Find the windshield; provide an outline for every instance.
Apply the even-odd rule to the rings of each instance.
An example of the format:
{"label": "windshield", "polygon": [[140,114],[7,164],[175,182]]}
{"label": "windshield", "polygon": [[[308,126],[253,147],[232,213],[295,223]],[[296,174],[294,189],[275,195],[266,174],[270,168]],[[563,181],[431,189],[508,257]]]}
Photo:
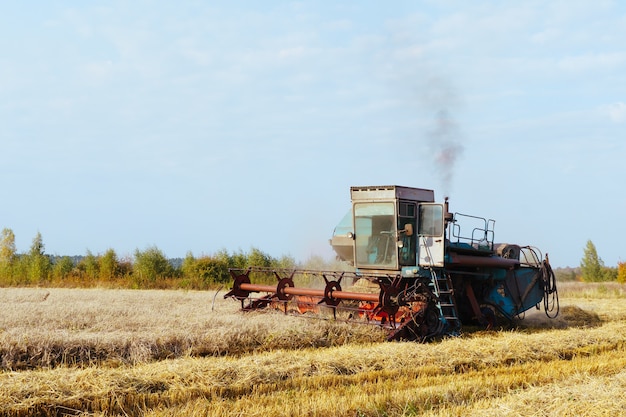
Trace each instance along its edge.
{"label": "windshield", "polygon": [[364,268],[385,268],[383,269],[397,268],[397,255],[395,211],[394,202],[379,202],[375,203],[355,203],[354,208],[355,232],[356,266]]}
{"label": "windshield", "polygon": [[346,235],[350,232],[352,232],[353,225],[352,224],[352,212],[349,210],[335,228],[333,232],[333,236]]}

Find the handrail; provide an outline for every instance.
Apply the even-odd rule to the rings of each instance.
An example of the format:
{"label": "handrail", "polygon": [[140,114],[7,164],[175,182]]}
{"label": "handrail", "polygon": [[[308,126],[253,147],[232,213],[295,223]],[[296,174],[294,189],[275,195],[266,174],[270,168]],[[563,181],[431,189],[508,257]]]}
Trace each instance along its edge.
{"label": "handrail", "polygon": [[[452,242],[452,238],[456,238],[456,243],[466,243],[474,247],[480,248],[480,246],[486,245],[488,250],[493,250],[494,246],[494,241],[495,235],[494,231],[495,225],[495,220],[476,216],[459,213],[454,213],[454,218],[452,223],[450,223],[450,239]],[[468,218],[480,221],[484,224],[473,228],[469,236],[465,236],[461,234],[461,226],[458,222],[460,218]]]}

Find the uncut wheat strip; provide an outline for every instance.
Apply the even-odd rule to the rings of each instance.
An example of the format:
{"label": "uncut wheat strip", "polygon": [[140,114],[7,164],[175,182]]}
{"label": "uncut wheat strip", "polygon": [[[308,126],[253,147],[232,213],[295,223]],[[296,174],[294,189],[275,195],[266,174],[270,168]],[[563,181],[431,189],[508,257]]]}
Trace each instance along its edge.
{"label": "uncut wheat strip", "polygon": [[[193,335],[214,330],[226,331],[256,322],[255,326],[275,329],[276,333],[287,326],[307,326],[302,323],[296,323],[292,317],[261,314],[243,314],[238,311],[238,304],[229,300],[217,299],[217,307],[213,309],[211,292],[157,291],[109,290],[96,289],[82,290],[52,289],[3,289],[6,311],[0,319],[0,328],[9,333],[13,331],[24,339],[32,340],[30,333],[39,334],[43,331],[56,332],[66,331],[75,334],[101,333],[126,337],[130,335],[140,337],[171,332],[182,332]],[[41,295],[50,294],[46,298]]]}
{"label": "uncut wheat strip", "polygon": [[77,364],[83,366],[95,363],[101,363],[113,361],[128,363],[137,363],[157,359],[183,356],[187,354],[196,341],[183,332],[137,336],[128,332],[116,332],[97,334],[89,334],[83,333],[79,335],[65,331],[48,332],[42,331],[32,331],[25,334],[19,334],[14,330],[0,334],[0,356],[2,360],[2,367],[6,369],[18,369]]}
{"label": "uncut wheat strip", "polygon": [[[179,328],[192,329],[198,326],[222,328],[248,321],[260,314],[242,314],[239,310],[239,303],[218,297],[213,306],[213,292],[161,291],[142,290],[64,289],[37,290],[33,289],[1,289],[4,300],[5,313],[0,319],[0,325],[5,328],[22,327],[26,328],[41,327],[49,329],[69,329],[78,332],[83,329],[95,332],[117,330],[141,331],[143,329],[166,328],[175,329]],[[42,290],[51,294],[42,302],[23,302],[24,297],[34,300],[40,299],[39,294]],[[292,317],[283,315],[282,321],[291,321]],[[279,321],[273,320],[270,315],[269,321],[276,325],[280,325]],[[25,296],[24,291],[31,291],[33,296]]]}
{"label": "uncut wheat strip", "polygon": [[[217,397],[246,394],[265,386],[270,390],[292,379],[311,377],[363,375],[372,372],[399,372],[415,370],[424,375],[453,375],[479,369],[537,361],[557,360],[563,356],[572,357],[591,345],[609,346],[615,344],[615,340],[626,336],[626,324],[614,323],[608,327],[584,331],[571,330],[527,335],[524,347],[520,348],[519,334],[507,333],[466,340],[464,345],[459,345],[460,339],[452,339],[438,344],[420,345],[409,343],[389,343],[366,346],[347,346],[325,349],[313,349],[302,351],[280,351],[234,358],[183,359],[114,369],[90,368],[86,370],[61,368],[57,369],[0,374],[0,405],[9,407],[21,398],[32,406],[33,401],[48,404],[56,404],[72,407],[81,406],[67,400],[67,391],[75,392],[75,398],[82,398],[85,406],[97,400],[101,406],[106,406],[108,399],[118,397],[131,401],[135,398],[151,399],[157,403],[161,393],[151,393],[150,387],[161,387],[180,401],[186,401],[195,396],[210,396]],[[515,358],[514,362],[509,361],[512,354]],[[529,350],[527,345],[536,347]],[[81,385],[80,381],[90,381]]]}
{"label": "uncut wheat strip", "polygon": [[[261,340],[276,326],[264,319],[255,320],[235,312],[235,303],[227,303],[229,309],[225,313],[222,305],[219,312],[209,310],[206,293],[192,293],[173,291],[64,290],[53,289],[44,293],[49,296],[42,297],[40,289],[4,289],[2,294],[6,304],[5,314],[0,317],[0,348],[6,353],[20,348],[24,351],[46,351],[47,347],[56,346],[57,351],[64,343],[69,351],[82,344],[88,346],[103,345],[104,349],[113,352],[125,350],[130,341],[132,350],[137,351],[149,344],[150,339],[155,342],[186,338],[202,352],[223,352],[230,339],[217,337],[216,334],[233,333],[232,329],[243,329],[254,338],[255,328]],[[140,355],[126,359],[135,362],[145,355]],[[50,363],[42,362],[39,366],[46,366]],[[287,319],[280,322],[290,323]]]}
{"label": "uncut wheat strip", "polygon": [[[110,360],[134,363],[166,357],[177,357],[184,354],[209,355],[240,354],[261,349],[288,348],[335,345],[353,341],[378,341],[384,339],[384,333],[373,327],[348,325],[338,322],[303,320],[276,312],[250,314],[214,312],[203,314],[201,309],[195,309],[176,303],[178,307],[155,311],[151,305],[162,305],[181,297],[183,302],[189,297],[187,293],[168,292],[140,292],[141,300],[123,300],[134,293],[107,290],[71,291],[64,290],[74,297],[51,297],[45,302],[53,305],[39,305],[4,315],[1,319],[4,330],[0,335],[0,349],[4,368],[19,368],[25,366],[53,366],[59,363],[82,363],[86,358],[72,356],[71,352],[80,351],[81,345],[88,357],[93,350],[97,360]],[[36,352],[31,358],[22,359],[32,352]],[[67,356],[67,360],[59,361],[58,356]]]}
{"label": "uncut wheat strip", "polygon": [[[217,318],[219,314],[211,309],[211,295],[207,292],[157,291],[105,290],[100,289],[80,290],[53,289],[45,290],[49,295],[44,299],[38,295],[42,290],[31,289],[32,296],[26,298],[24,289],[2,289],[4,314],[0,319],[0,326],[6,329],[21,327],[25,328],[66,329],[78,332],[84,329],[97,332],[105,332],[114,330],[139,331],[157,328],[193,328],[199,324],[206,325]],[[233,307],[226,314],[234,313],[236,309],[234,305],[223,303],[221,309],[224,314],[224,307]]]}
{"label": "uncut wheat strip", "polygon": [[[197,292],[161,291],[97,290],[54,290],[42,303],[41,290],[15,291],[14,305],[29,308],[20,310],[18,314],[3,316],[5,330],[0,335],[0,347],[4,352],[20,354],[20,347],[36,354],[29,358],[31,366],[52,366],[60,352],[68,357],[63,363],[81,362],[82,358],[72,358],[71,353],[84,347],[88,358],[92,349],[109,356],[102,359],[134,363],[188,354],[211,355],[237,354],[279,348],[286,349],[313,346],[331,346],[352,341],[374,341],[382,339],[380,334],[367,333],[366,326],[352,326],[335,323],[312,324],[313,320],[300,321],[296,318],[275,313],[241,314],[232,306],[237,303],[225,304],[230,310],[207,312],[207,293]],[[164,346],[172,347],[172,352],[165,351]],[[340,369],[345,365],[339,364],[334,367]]]}
{"label": "uncut wheat strip", "polygon": [[[68,329],[78,333],[82,330],[96,332],[125,331],[138,333],[161,329],[177,330],[182,329],[193,331],[198,328],[227,327],[239,320],[246,321],[252,316],[239,313],[239,303],[217,297],[215,306],[213,304],[213,292],[196,292],[178,291],[82,289],[2,289],[4,314],[0,319],[0,327],[5,329],[20,328],[24,330],[39,327],[52,330],[57,329]],[[618,303],[600,299],[592,306],[594,310],[616,309]],[[270,318],[276,326],[282,320]],[[581,303],[585,300],[574,300]]]}

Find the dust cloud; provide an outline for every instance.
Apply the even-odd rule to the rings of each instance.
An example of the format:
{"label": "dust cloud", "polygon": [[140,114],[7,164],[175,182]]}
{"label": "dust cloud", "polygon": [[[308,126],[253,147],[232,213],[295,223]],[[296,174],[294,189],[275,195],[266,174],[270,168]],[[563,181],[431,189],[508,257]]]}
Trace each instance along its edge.
{"label": "dust cloud", "polygon": [[589,310],[586,310],[574,305],[566,305],[561,308],[559,315],[555,318],[548,318],[543,310],[531,309],[524,313],[523,316],[515,320],[516,324],[521,328],[538,329],[549,329],[575,327],[593,327],[601,325],[602,321],[597,313]]}

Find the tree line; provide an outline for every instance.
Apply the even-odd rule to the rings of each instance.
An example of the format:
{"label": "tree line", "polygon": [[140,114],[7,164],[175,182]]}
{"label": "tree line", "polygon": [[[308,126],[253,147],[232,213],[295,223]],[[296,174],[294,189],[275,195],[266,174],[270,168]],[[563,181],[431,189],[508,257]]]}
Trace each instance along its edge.
{"label": "tree line", "polygon": [[587,282],[592,282],[615,281],[622,283],[626,283],[626,262],[618,262],[617,267],[610,267],[606,266],[601,258],[598,254],[595,246],[591,240],[588,240],[584,250],[583,258],[581,259],[580,270],[580,280]]}
{"label": "tree line", "polygon": [[[18,254],[15,245],[15,236],[12,230],[4,228],[0,237],[0,286],[26,286],[43,285],[73,287],[91,287],[100,286],[122,288],[165,288],[208,289],[227,283],[232,279],[228,268],[246,268],[250,266],[273,268],[294,268],[298,267],[294,258],[287,256],[275,258],[256,248],[252,248],[249,252],[230,252],[222,250],[212,255],[194,256],[190,251],[181,262],[174,262],[166,257],[162,251],[155,246],[142,250],[137,249],[132,257],[120,258],[112,248],[103,253],[95,255],[89,251],[83,257],[55,256],[46,254],[41,234],[37,233],[27,253]],[[321,259],[311,259],[309,263],[321,263]]]}
{"label": "tree line", "polygon": [[[299,265],[294,258],[287,256],[275,258],[256,248],[252,248],[249,252],[240,251],[231,253],[223,249],[214,254],[197,257],[189,252],[184,259],[174,262],[166,257],[162,251],[155,246],[149,247],[144,250],[137,249],[132,257],[119,257],[113,249],[108,249],[105,253],[95,255],[89,251],[83,256],[76,257],[47,255],[40,232],[35,236],[27,253],[17,254],[14,234],[11,229],[4,228],[0,237],[0,286],[42,286],[91,287],[100,286],[122,288],[157,288],[208,289],[231,282],[230,268],[244,269],[251,266],[284,269],[302,268],[307,269],[339,269],[337,264],[329,264],[320,258],[309,259],[305,265]],[[626,262],[618,262],[617,267],[607,267],[598,255],[596,248],[592,241],[588,239],[579,268],[562,268],[554,270],[558,280],[593,282],[612,281],[626,283]]]}

